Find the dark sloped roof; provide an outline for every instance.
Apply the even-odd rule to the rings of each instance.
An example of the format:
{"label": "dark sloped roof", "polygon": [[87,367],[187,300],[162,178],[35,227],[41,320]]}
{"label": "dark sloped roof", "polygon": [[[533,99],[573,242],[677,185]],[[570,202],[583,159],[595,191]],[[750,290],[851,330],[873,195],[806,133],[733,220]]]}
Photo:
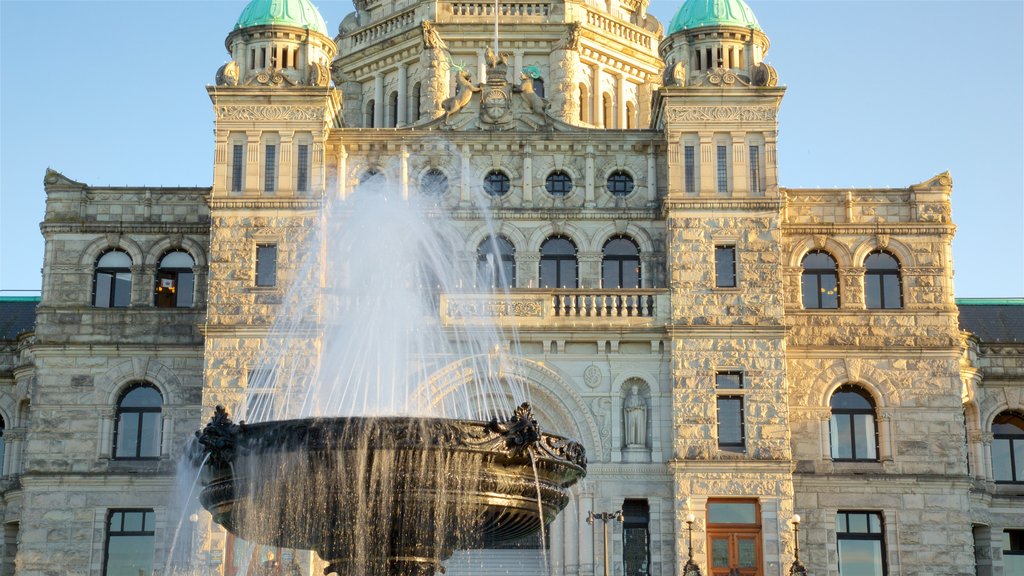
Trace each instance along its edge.
{"label": "dark sloped roof", "polygon": [[36,297],[0,297],[0,340],[13,340],[20,334],[33,329],[35,324],[35,311],[40,299]]}
{"label": "dark sloped roof", "polygon": [[959,324],[960,328],[971,332],[984,342],[1024,343],[1024,298],[1016,299],[958,299],[957,303],[959,310]]}

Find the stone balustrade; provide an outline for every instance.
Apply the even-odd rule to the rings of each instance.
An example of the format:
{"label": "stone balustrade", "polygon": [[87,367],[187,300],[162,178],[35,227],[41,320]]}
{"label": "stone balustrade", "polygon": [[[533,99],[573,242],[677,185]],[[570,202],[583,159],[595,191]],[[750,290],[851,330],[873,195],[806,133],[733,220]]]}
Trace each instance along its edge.
{"label": "stone balustrade", "polygon": [[625,40],[630,43],[642,46],[646,48],[651,48],[651,34],[639,29],[615,20],[592,10],[587,10],[587,24],[605,31],[609,34]]}
{"label": "stone balustrade", "polygon": [[579,289],[539,290],[528,289],[502,293],[443,295],[439,304],[444,324],[463,323],[474,323],[483,319],[509,321],[520,323],[540,324],[584,321],[605,322],[639,322],[643,324],[664,323],[668,318],[668,292],[664,289],[587,290]]}
{"label": "stone balustrade", "polygon": [[395,32],[409,28],[415,24],[414,10],[407,10],[358,32],[354,33],[351,39],[352,47],[370,43],[389,36]]}
{"label": "stone balustrade", "polygon": [[[547,17],[550,13],[551,5],[547,2],[506,2],[497,3],[499,15],[519,17],[538,16]],[[471,16],[494,17],[495,3],[481,2],[453,2],[449,5],[453,16]]]}

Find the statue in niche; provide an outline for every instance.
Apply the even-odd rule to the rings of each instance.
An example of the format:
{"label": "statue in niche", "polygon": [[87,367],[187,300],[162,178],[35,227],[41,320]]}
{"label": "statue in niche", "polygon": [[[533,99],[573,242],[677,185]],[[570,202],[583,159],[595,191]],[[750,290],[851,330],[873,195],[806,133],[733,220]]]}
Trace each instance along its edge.
{"label": "statue in niche", "polygon": [[623,407],[625,426],[625,436],[627,448],[646,448],[647,440],[647,404],[645,399],[639,394],[637,385],[633,385],[629,393],[625,398]]}
{"label": "statue in niche", "polygon": [[235,86],[238,84],[239,74],[239,65],[233,60],[232,60],[225,64],[217,71],[216,78],[216,85],[221,86]]}

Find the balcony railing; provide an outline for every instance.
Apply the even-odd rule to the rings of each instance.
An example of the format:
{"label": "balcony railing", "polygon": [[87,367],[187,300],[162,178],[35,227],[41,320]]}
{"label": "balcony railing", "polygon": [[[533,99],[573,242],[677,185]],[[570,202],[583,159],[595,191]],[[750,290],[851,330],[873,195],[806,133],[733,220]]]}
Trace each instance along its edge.
{"label": "balcony railing", "polygon": [[572,321],[619,322],[649,324],[666,320],[668,316],[668,294],[666,289],[599,290],[568,289],[550,290],[521,289],[503,293],[441,295],[441,312],[445,324],[500,320],[530,323],[539,323]]}

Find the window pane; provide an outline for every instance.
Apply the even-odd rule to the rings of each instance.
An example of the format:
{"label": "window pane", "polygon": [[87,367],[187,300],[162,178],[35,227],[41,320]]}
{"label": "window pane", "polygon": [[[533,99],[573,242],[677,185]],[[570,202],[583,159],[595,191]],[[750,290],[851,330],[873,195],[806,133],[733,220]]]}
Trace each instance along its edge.
{"label": "window pane", "polygon": [[256,275],[256,286],[276,286],[276,269],[277,245],[258,245],[257,250]]}
{"label": "window pane", "polygon": [[854,432],[856,435],[856,451],[855,458],[860,459],[876,459],[876,449],[874,415],[868,414],[857,414],[852,416],[854,423]]}
{"label": "window pane", "polygon": [[142,433],[139,450],[139,457],[155,457],[159,456],[160,442],[160,434],[161,414],[158,412],[148,412],[141,415],[141,427]]}
{"label": "window pane", "polygon": [[606,259],[602,263],[602,282],[601,286],[606,289],[619,288],[619,281],[621,266],[621,262]]}
{"label": "window pane", "polygon": [[712,541],[712,566],[715,567],[729,568],[729,543],[728,539],[722,538],[714,538]]}
{"label": "window pane", "polygon": [[881,542],[873,540],[846,540],[840,539],[838,543],[839,555],[839,569],[842,576],[883,576]]}
{"label": "window pane", "polygon": [[276,191],[276,145],[265,145],[265,191]]}
{"label": "window pane", "polygon": [[736,287],[735,268],[735,247],[731,246],[718,246],[715,250],[715,266],[716,280],[715,282],[717,287]]}
{"label": "window pane", "polygon": [[690,193],[695,192],[695,146],[685,146],[684,150],[685,174],[685,192]]}
{"label": "window pane", "polygon": [[557,262],[553,260],[541,260],[540,265],[540,287],[545,288],[558,288],[557,281]]}
{"label": "window pane", "polygon": [[820,278],[821,308],[838,308],[839,302],[839,294],[837,282],[837,277],[833,274],[821,274]]}
{"label": "window pane", "polygon": [[117,446],[115,457],[135,457],[137,453],[137,442],[139,427],[139,413],[127,413],[121,414],[118,423]]}
{"label": "window pane", "polygon": [[162,257],[160,264],[160,268],[192,268],[194,265],[194,259],[186,252],[172,252]]}
{"label": "window pane", "polygon": [[837,516],[837,532],[848,532],[847,514],[843,513],[839,513]]}
{"label": "window pane", "polygon": [[850,428],[850,419],[848,415],[833,415],[831,418],[831,428],[832,458],[837,459],[849,459],[853,458],[852,447],[852,436]]}
{"label": "window pane", "polygon": [[752,568],[756,567],[756,544],[753,539],[745,538],[737,539],[738,551],[738,567],[743,568]]}
{"label": "window pane", "polygon": [[576,264],[575,260],[562,259],[557,261],[558,271],[557,287],[566,288],[577,288],[576,268]]}
{"label": "window pane", "polygon": [[96,281],[94,305],[98,307],[109,307],[110,303],[110,293],[112,282],[112,275],[108,273],[104,273],[98,272],[96,275]]}
{"label": "window pane", "polygon": [[1015,471],[1014,479],[1017,481],[1024,481],[1024,439],[1015,439],[1011,441],[1011,447],[1014,455]]}
{"label": "window pane", "polygon": [[820,308],[819,299],[819,291],[818,276],[811,274],[804,274],[802,277],[802,300],[804,308],[809,309]]}
{"label": "window pane", "polygon": [[568,240],[564,238],[552,238],[544,242],[541,249],[542,255],[576,255],[576,247]]}
{"label": "window pane", "polygon": [[848,527],[847,531],[851,533],[868,533],[868,515],[863,513],[847,513]]}
{"label": "window pane", "polygon": [[154,388],[147,386],[140,386],[133,389],[124,396],[119,405],[121,408],[130,407],[160,407],[162,404],[162,398],[159,392]]}
{"label": "window pane", "polygon": [[900,283],[899,276],[895,274],[887,274],[882,277],[884,296],[884,304],[885,308],[899,308],[902,306],[900,290]]}
{"label": "window pane", "polygon": [[743,389],[742,374],[736,373],[723,372],[716,374],[716,387],[722,389]]}
{"label": "window pane", "polygon": [[178,284],[176,294],[176,305],[179,307],[191,307],[193,303],[194,293],[194,275],[190,272],[182,272],[178,274]]}
{"label": "window pane", "polygon": [[103,255],[97,262],[97,268],[129,268],[132,264],[131,258],[126,253],[119,251],[111,251]]}
{"label": "window pane", "polygon": [[860,391],[859,387],[849,385],[845,385],[834,393],[831,398],[830,405],[833,410],[873,410],[874,406]]}
{"label": "window pane", "polygon": [[728,523],[751,524],[757,524],[756,514],[756,505],[752,502],[709,502],[708,507],[708,522],[715,524]]}
{"label": "window pane", "polygon": [[113,306],[118,307],[126,307],[130,304],[131,290],[131,276],[130,272],[118,272],[115,277],[114,284],[114,297]]}
{"label": "window pane", "polygon": [[718,434],[720,446],[734,446],[743,444],[742,413],[742,398],[728,397],[718,397]]}
{"label": "window pane", "polygon": [[1013,480],[1010,456],[1010,440],[997,438],[992,441],[992,462],[994,477],[996,481],[1011,481]]}
{"label": "window pane", "polygon": [[122,532],[139,532],[143,530],[144,520],[144,512],[123,512],[124,520]]}
{"label": "window pane", "polygon": [[727,178],[727,150],[725,146],[717,146],[717,191],[720,193],[724,193],[728,191],[727,187],[728,183]]}
{"label": "window pane", "polygon": [[874,274],[865,274],[864,280],[865,284],[865,289],[866,307],[870,309],[877,309],[882,307],[882,291],[881,287],[882,277]]}
{"label": "window pane", "polygon": [[640,267],[639,260],[633,260],[625,260],[620,264],[622,267],[622,281],[620,287],[622,288],[633,289],[640,287]]}
{"label": "window pane", "polygon": [[152,574],[153,565],[153,551],[154,535],[141,535],[139,536],[111,536],[109,540],[107,555],[106,576],[135,576]]}
{"label": "window pane", "polygon": [[297,156],[298,171],[297,178],[297,191],[307,191],[309,178],[309,154],[308,156],[309,146],[305,144],[298,145]]}
{"label": "window pane", "polygon": [[231,191],[241,191],[242,187],[243,163],[243,146],[236,143],[233,147],[232,168],[232,172]]}

